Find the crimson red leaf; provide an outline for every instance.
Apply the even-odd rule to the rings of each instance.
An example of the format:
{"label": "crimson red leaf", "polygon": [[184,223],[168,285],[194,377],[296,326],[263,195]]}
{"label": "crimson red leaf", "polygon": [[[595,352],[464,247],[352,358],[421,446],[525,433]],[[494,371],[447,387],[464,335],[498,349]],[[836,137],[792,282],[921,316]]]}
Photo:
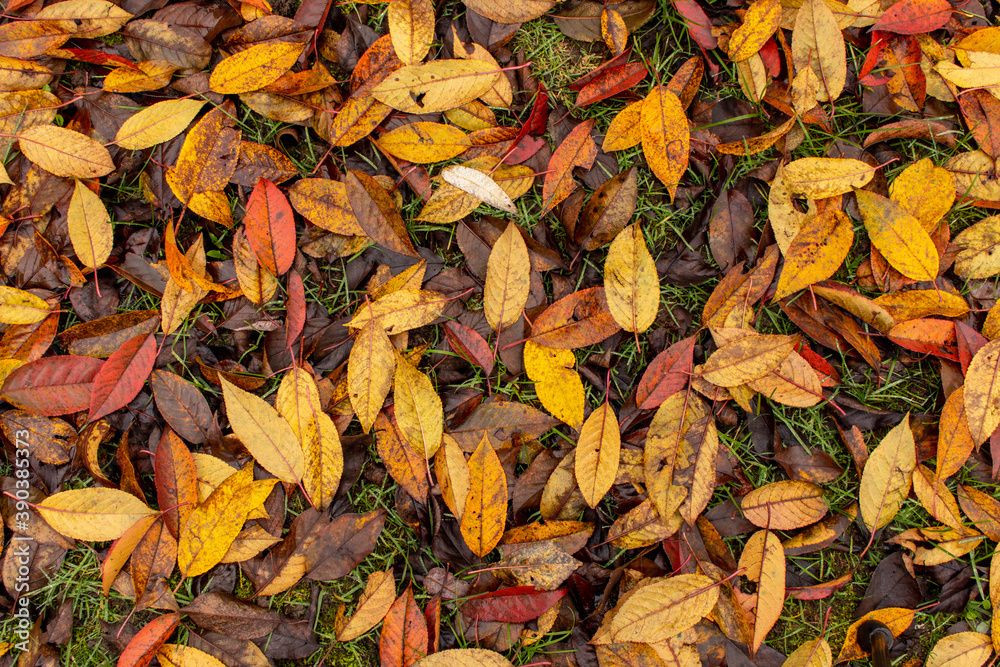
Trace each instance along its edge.
{"label": "crimson red leaf", "polygon": [[674,0],[674,5],[677,10],[686,20],[687,28],[693,40],[702,48],[706,50],[712,50],[718,46],[717,38],[712,33],[712,23],[700,5],[692,0]]}
{"label": "crimson red leaf", "polygon": [[306,316],[306,308],[304,287],[302,279],[297,271],[289,272],[287,285],[288,295],[286,331],[286,345],[290,348],[302,332],[304,327]]}
{"label": "crimson red leaf", "polygon": [[127,341],[109,357],[94,378],[91,393],[88,421],[94,421],[126,405],[136,397],[152,371],[157,351],[155,333],[137,336]]}
{"label": "crimson red leaf", "polygon": [[539,81],[539,86],[531,112],[522,129],[522,133],[518,138],[519,141],[523,136],[543,133],[546,131],[549,112],[548,102],[549,96],[543,84]]}
{"label": "crimson red leaf", "polygon": [[43,358],[21,366],[11,373],[3,385],[2,398],[19,408],[38,415],[53,416],[68,414],[88,409],[94,379],[104,364],[103,360],[87,357],[65,355]]}
{"label": "crimson red leaf", "polygon": [[521,586],[503,589],[474,598],[462,605],[461,611],[474,619],[481,621],[524,623],[539,617],[565,595],[565,589],[547,592],[537,590],[531,586]]}
{"label": "crimson red leaf", "polygon": [[654,409],[670,396],[682,389],[689,381],[693,365],[693,355],[696,336],[691,336],[676,343],[656,356],[645,372],[636,390],[636,405],[642,409]]}
{"label": "crimson red leaf", "polygon": [[261,179],[249,197],[245,219],[246,235],[249,243],[261,265],[275,275],[280,275],[288,271],[294,259],[296,238],[293,214],[288,200],[272,182],[266,179]]}
{"label": "crimson red leaf", "polygon": [[975,355],[988,341],[984,336],[965,323],[957,320],[955,324],[959,358],[962,368],[963,375],[967,372],[969,364]]}
{"label": "crimson red leaf", "polygon": [[901,0],[889,8],[878,20],[873,26],[873,30],[880,30],[902,34],[912,35],[930,32],[945,26],[950,18],[952,10],[950,3],[946,0]]}
{"label": "crimson red leaf", "polygon": [[118,55],[95,50],[74,48],[66,48],[60,50],[68,53],[75,59],[84,62],[112,67],[119,66],[124,66],[137,71],[141,71],[136,64]]}
{"label": "crimson red leaf", "polygon": [[581,89],[576,100],[576,106],[581,107],[610,97],[632,88],[645,78],[648,73],[646,66],[640,63],[630,63],[605,70],[597,77]]}
{"label": "crimson red leaf", "polygon": [[179,620],[179,614],[171,613],[156,618],[139,630],[129,643],[118,659],[117,667],[144,667],[149,664],[157,652],[178,626]]}
{"label": "crimson red leaf", "polygon": [[469,362],[482,368],[487,375],[491,375],[494,367],[493,351],[485,339],[475,330],[456,321],[445,322],[445,333],[453,350]]}

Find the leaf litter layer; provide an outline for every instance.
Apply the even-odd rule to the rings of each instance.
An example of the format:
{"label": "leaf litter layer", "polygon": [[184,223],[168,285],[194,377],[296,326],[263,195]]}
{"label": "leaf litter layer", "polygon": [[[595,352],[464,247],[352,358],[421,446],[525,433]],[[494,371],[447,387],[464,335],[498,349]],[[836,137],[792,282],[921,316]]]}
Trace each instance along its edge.
{"label": "leaf litter layer", "polygon": [[418,665],[825,665],[867,658],[863,622],[880,621],[896,638],[890,658],[936,665],[983,665],[999,650],[1000,386],[999,209],[1000,37],[989,6],[930,0],[855,2],[758,0],[725,8],[686,0],[331,3],[13,0],[0,24],[0,195],[0,430],[5,446],[3,516],[8,532],[0,608],[27,610],[34,623],[5,622],[4,665]]}

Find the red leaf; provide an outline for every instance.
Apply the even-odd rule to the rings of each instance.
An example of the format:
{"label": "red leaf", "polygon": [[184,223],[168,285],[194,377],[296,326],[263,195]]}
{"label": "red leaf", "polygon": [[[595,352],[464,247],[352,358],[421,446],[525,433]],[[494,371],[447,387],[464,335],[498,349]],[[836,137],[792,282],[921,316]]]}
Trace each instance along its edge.
{"label": "red leaf", "polygon": [[291,267],[295,254],[296,235],[293,214],[288,200],[272,182],[261,178],[248,199],[245,219],[246,235],[249,243],[261,265],[275,275],[281,275]]}
{"label": "red leaf", "polygon": [[163,511],[163,520],[172,536],[177,537],[179,533],[179,528],[198,504],[198,487],[196,466],[190,451],[175,432],[167,428],[161,437],[155,453],[154,462],[154,478],[158,505]]}
{"label": "red leaf", "polygon": [[988,341],[985,337],[968,325],[960,321],[956,321],[955,325],[959,359],[962,367],[963,376],[967,371],[969,365],[975,355]]}
{"label": "red leaf", "polygon": [[710,50],[717,48],[718,44],[717,38],[712,33],[712,26],[711,22],[701,6],[692,0],[674,0],[674,5],[677,10],[686,20],[688,30],[695,42],[703,49]]}
{"label": "red leaf", "polygon": [[954,323],[950,320],[927,318],[906,321],[896,325],[887,334],[888,338],[903,348],[923,354],[930,354],[954,361],[959,361],[958,352],[955,346],[956,338]]}
{"label": "red leaf", "polygon": [[575,91],[580,91],[589,83],[602,74],[605,70],[625,64],[629,59],[632,49],[630,47],[622,53],[603,63],[583,76],[567,85],[568,88]]}
{"label": "red leaf", "polygon": [[117,662],[117,667],[144,667],[149,664],[158,650],[166,641],[178,626],[179,620],[179,614],[171,613],[158,617],[139,630],[122,653]]}
{"label": "red leaf", "polygon": [[74,413],[88,409],[94,379],[104,364],[103,360],[87,357],[66,355],[43,358],[21,366],[10,374],[3,385],[2,398],[20,408],[39,415],[52,416]]}
{"label": "red leaf", "polygon": [[93,64],[111,66],[111,67],[124,66],[137,71],[140,71],[136,64],[118,55],[95,50],[74,48],[64,48],[59,50],[68,53],[76,60]]}
{"label": "red leaf", "polygon": [[642,409],[654,409],[670,396],[684,388],[690,379],[693,363],[693,355],[696,336],[691,336],[675,343],[655,357],[646,370],[636,390],[636,405]]}
{"label": "red leaf", "polygon": [[549,112],[548,102],[549,96],[543,84],[539,81],[539,88],[532,109],[531,113],[522,130],[525,135],[544,133],[547,128],[547,123]]}
{"label": "red leaf", "polygon": [[503,589],[474,598],[462,605],[461,611],[474,619],[481,621],[524,623],[539,617],[565,595],[564,589],[549,592],[537,591],[532,585]]}
{"label": "red leaf", "polygon": [[782,62],[776,41],[772,36],[764,45],[760,50],[759,54],[764,63],[768,73],[773,78],[777,78],[780,74]]}
{"label": "red leaf", "polygon": [[137,336],[127,341],[109,357],[94,378],[91,393],[88,421],[94,421],[123,407],[136,397],[152,371],[157,353],[155,333]]}
{"label": "red leaf", "polygon": [[581,107],[607,98],[632,88],[645,78],[648,73],[646,66],[640,63],[631,63],[604,70],[601,74],[581,89],[577,97],[576,106]]}
{"label": "red leaf", "polygon": [[380,642],[380,655],[382,667],[408,667],[426,655],[428,644],[428,634],[426,621],[415,600],[411,588],[407,587],[406,591],[392,604],[383,621]]}
{"label": "red leaf", "polygon": [[434,595],[427,603],[424,610],[424,616],[428,632],[427,655],[435,653],[439,650],[440,640],[441,606],[441,595]]}
{"label": "red leaf", "polygon": [[945,26],[948,22],[953,9],[947,0],[901,0],[889,8],[878,20],[874,25],[872,29],[910,35],[927,33]]}
{"label": "red leaf", "polygon": [[454,351],[471,363],[482,368],[487,375],[492,374],[494,366],[493,351],[485,339],[475,330],[456,321],[445,322],[445,333],[451,346]]}
{"label": "red leaf", "polygon": [[302,279],[298,272],[294,271],[288,274],[287,285],[288,295],[286,331],[286,346],[291,348],[294,342],[302,333],[306,317],[306,308],[304,287]]}

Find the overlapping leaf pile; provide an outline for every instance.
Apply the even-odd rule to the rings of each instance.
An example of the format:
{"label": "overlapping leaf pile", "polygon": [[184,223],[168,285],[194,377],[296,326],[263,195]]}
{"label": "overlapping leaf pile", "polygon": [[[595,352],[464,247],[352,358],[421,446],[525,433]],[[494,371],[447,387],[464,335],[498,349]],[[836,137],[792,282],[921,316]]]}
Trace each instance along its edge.
{"label": "overlapping leaf pile", "polygon": [[[4,147],[0,299],[0,423],[9,463],[2,516],[14,536],[3,555],[4,606],[29,606],[79,541],[97,543],[103,591],[132,604],[105,636],[120,666],[268,665],[273,660],[324,660],[334,646],[375,632],[382,666],[496,666],[544,659],[558,665],[831,665],[835,658],[824,625],[782,654],[767,644],[788,600],[825,601],[850,588],[865,554],[886,549],[836,661],[863,657],[857,627],[873,618],[904,638],[924,601],[956,613],[988,588],[990,605],[1000,599],[1000,558],[984,546],[1000,540],[1000,504],[991,491],[1000,471],[1000,252],[1000,180],[1000,36],[976,1],[955,9],[946,0],[763,0],[725,11],[693,2],[509,0],[406,0],[346,6],[321,0],[280,8],[264,0],[223,3],[150,0],[12,0],[0,28],[0,138]],[[575,82],[572,110],[551,98],[513,38],[532,20],[554,25],[604,62]],[[938,369],[943,396],[934,415],[880,411],[851,398],[851,386],[888,383],[906,366]],[[1000,615],[991,627],[958,624],[925,655],[917,641],[895,644],[931,665],[982,665],[1000,648]],[[74,621],[72,603],[5,643],[4,664],[57,665]],[[841,432],[836,453],[809,446],[779,416],[800,411]],[[379,548],[395,567],[364,570],[364,593],[333,611],[328,582],[361,577],[357,568]],[[801,557],[831,548],[851,559],[833,579],[816,573]],[[295,618],[266,603],[292,590],[312,592],[313,609]],[[679,289],[709,283],[710,295],[696,310],[674,302]],[[365,487],[394,488],[388,508],[364,502]],[[667,23],[686,25],[682,45],[662,41]],[[750,476],[747,461],[771,469],[769,484]],[[334,617],[331,631],[315,633],[323,607]],[[834,484],[857,499],[833,504]],[[937,380],[923,380],[922,393],[937,396]],[[694,44],[703,55],[675,57]]]}

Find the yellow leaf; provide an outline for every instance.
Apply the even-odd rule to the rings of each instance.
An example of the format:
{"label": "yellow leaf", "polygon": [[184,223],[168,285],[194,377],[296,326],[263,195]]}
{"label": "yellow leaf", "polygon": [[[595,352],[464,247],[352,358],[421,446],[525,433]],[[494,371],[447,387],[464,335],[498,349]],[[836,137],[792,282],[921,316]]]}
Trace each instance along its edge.
{"label": "yellow leaf", "polygon": [[169,335],[180,327],[200,300],[206,296],[207,292],[197,285],[193,285],[195,292],[189,292],[181,288],[173,278],[168,278],[160,304],[161,316],[161,326],[163,333]]}
{"label": "yellow leaf", "polygon": [[156,656],[163,667],[225,667],[224,663],[211,655],[194,647],[174,644],[164,644],[158,649]]}
{"label": "yellow leaf", "polygon": [[783,168],[780,163],[771,184],[768,197],[768,217],[775,236],[775,240],[781,251],[782,255],[787,255],[791,244],[803,225],[810,218],[809,214],[799,211],[793,203],[791,190],[785,180]]}
{"label": "yellow leaf", "polygon": [[718,588],[713,580],[703,575],[691,574],[679,574],[644,586],[628,598],[611,620],[610,632],[613,640],[617,642],[635,641],[645,643],[664,641],[695,625],[713,609],[719,597]]}
{"label": "yellow leaf", "polygon": [[734,31],[729,41],[729,58],[733,63],[745,60],[758,52],[771,37],[778,28],[781,21],[781,0],[758,0],[751,5],[743,19],[743,24]]}
{"label": "yellow leaf", "polygon": [[895,638],[900,636],[912,623],[916,611],[910,609],[890,607],[876,610],[865,615],[851,624],[848,629],[841,651],[836,660],[836,664],[853,660],[859,660],[867,657],[868,653],[858,645],[858,630],[862,624],[870,620],[878,621],[886,625]]}
{"label": "yellow leaf", "polygon": [[[759,54],[753,54],[748,58],[735,64],[738,81],[742,90],[748,99],[755,103],[759,103],[765,95],[770,79],[762,58]],[[792,93],[796,90],[793,86]]]}
{"label": "yellow leaf", "polygon": [[468,461],[470,476],[470,487],[460,524],[461,534],[472,552],[481,558],[493,550],[503,536],[507,513],[507,481],[502,465],[488,438],[485,435]]}
{"label": "yellow leaf", "polygon": [[290,202],[297,212],[318,227],[337,234],[362,236],[365,232],[358,223],[347,196],[346,186],[341,182],[325,179],[300,179],[288,191]]}
{"label": "yellow leaf", "polygon": [[275,400],[275,409],[287,421],[295,435],[302,438],[307,429],[310,422],[315,420],[316,416],[322,413],[322,409],[318,386],[311,372],[300,366],[295,366],[284,375],[278,388]]}
{"label": "yellow leaf", "polygon": [[[382,136],[377,143],[380,148],[394,156],[413,163],[423,164],[443,161],[456,157],[472,146],[466,134],[456,127],[439,123],[421,121],[407,124],[397,128]],[[390,7],[396,6],[394,2]]]}
{"label": "yellow leaf", "polygon": [[233,252],[234,268],[238,282],[244,295],[252,302],[259,305],[268,302],[274,295],[280,283],[278,279],[259,264],[241,226],[236,230],[233,240]]}
{"label": "yellow leaf", "polygon": [[780,617],[785,597],[785,555],[780,541],[774,533],[768,530],[759,530],[750,537],[740,556],[739,566],[745,569],[747,579],[757,583],[757,601],[753,626],[753,637],[751,650],[755,652],[759,649],[768,633]]}
{"label": "yellow leaf", "polygon": [[103,89],[110,92],[126,93],[147,92],[161,89],[169,84],[172,76],[179,68],[171,63],[159,60],[139,62],[134,68],[123,66],[112,70],[105,78],[103,82]]}
{"label": "yellow leaf", "polygon": [[392,108],[408,113],[424,114],[429,113],[439,113],[460,106],[481,96],[491,88],[501,74],[495,66],[475,60],[450,60],[444,59],[421,65],[409,65],[395,71],[371,90],[376,99]]}
{"label": "yellow leaf", "polygon": [[369,575],[365,590],[359,599],[355,613],[345,625],[337,628],[336,637],[338,641],[344,642],[354,640],[369,631],[382,620],[395,600],[395,582],[392,570],[384,571],[377,571]]}
{"label": "yellow leaf", "polygon": [[778,368],[762,377],[747,383],[746,387],[761,394],[765,397],[774,402],[795,407],[810,407],[817,404],[823,399],[821,378],[803,357],[793,351],[781,364]]}
{"label": "yellow leaf", "polygon": [[832,659],[832,651],[827,641],[823,638],[808,641],[803,644],[791,654],[787,658],[781,667],[829,667],[833,664]]}
{"label": "yellow leaf", "polygon": [[619,463],[621,439],[619,425],[615,412],[606,401],[601,407],[593,411],[584,424],[578,440],[575,467],[576,478],[583,496],[590,507],[595,508],[614,483]]}
{"label": "yellow leaf", "polygon": [[78,23],[73,38],[85,38],[92,39],[113,34],[119,30],[133,15],[106,0],[67,0],[44,7],[33,17],[40,20],[51,21],[69,20]]}
{"label": "yellow leaf", "polygon": [[847,69],[845,45],[843,35],[832,10],[824,0],[805,0],[798,11],[792,37],[791,51],[794,67],[797,72],[810,67],[820,83],[820,90],[817,96],[818,101],[836,100],[844,89]]}
{"label": "yellow leaf", "polygon": [[986,441],[1000,423],[1000,366],[1000,340],[994,340],[983,346],[975,355],[968,367],[964,389],[965,410],[969,426],[974,442],[978,445]]}
{"label": "yellow leaf", "polygon": [[861,481],[859,496],[862,518],[870,530],[880,529],[892,521],[909,493],[911,485],[912,473],[916,466],[916,456],[914,440],[909,424],[909,413],[901,423],[892,429],[872,453],[865,465]]}
{"label": "yellow leaf", "polygon": [[558,0],[506,0],[500,3],[493,0],[462,0],[464,5],[475,12],[500,23],[519,23],[532,20],[541,17],[556,5]]}
{"label": "yellow leaf", "polygon": [[688,123],[683,106],[675,94],[663,86],[656,86],[642,102],[641,115],[642,148],[653,174],[667,187],[671,203],[673,203],[678,184],[688,165],[690,138]]}
{"label": "yellow leaf", "polygon": [[450,435],[444,434],[442,444],[435,457],[435,472],[439,483],[441,487],[442,497],[445,503],[455,517],[460,520],[464,513],[465,503],[470,490],[470,469],[463,453],[457,442]]}
{"label": "yellow leaf", "polygon": [[976,632],[967,631],[948,635],[937,642],[928,655],[925,667],[980,667],[991,657],[993,650],[991,636]]}
{"label": "yellow leaf", "polygon": [[488,322],[494,330],[500,331],[512,325],[519,319],[527,301],[530,291],[530,274],[531,268],[527,248],[515,222],[511,221],[492,248],[488,261],[484,298],[484,311]]}
{"label": "yellow leaf", "polygon": [[394,50],[398,58],[406,65],[416,65],[426,56],[434,39],[434,28],[435,20],[434,7],[429,0],[392,0],[388,10],[388,25]]}
{"label": "yellow leaf", "polygon": [[880,296],[874,302],[884,308],[896,322],[902,322],[934,315],[949,317],[961,317],[969,313],[969,306],[961,296],[942,290],[908,290]]}
{"label": "yellow leaf", "polygon": [[136,522],[157,512],[131,494],[114,489],[97,487],[65,491],[50,496],[35,507],[42,517],[55,531],[74,539],[98,542],[117,540]]}
{"label": "yellow leaf", "polygon": [[893,201],[871,192],[855,190],[858,207],[873,246],[879,250],[892,267],[907,277],[919,281],[933,281],[938,274],[939,264],[938,252],[932,240],[919,221]]}
{"label": "yellow leaf", "polygon": [[439,317],[441,312],[450,300],[440,293],[426,290],[410,289],[401,289],[380,298],[373,303],[367,303],[360,307],[358,313],[346,326],[353,329],[361,329],[372,324],[384,329],[388,335],[394,335],[429,324]]}
{"label": "yellow leaf", "polygon": [[938,167],[927,157],[910,165],[897,176],[890,188],[890,198],[919,220],[924,229],[930,233],[934,231],[938,223],[950,209],[956,197],[955,177],[945,169]]}
{"label": "yellow leaf", "polygon": [[425,502],[430,489],[427,471],[427,460],[412,447],[403,436],[394,417],[394,407],[379,413],[374,422],[374,428],[378,454],[391,477],[413,498],[419,502]]}
{"label": "yellow leaf", "polygon": [[782,173],[787,189],[791,196],[821,199],[848,193],[853,189],[862,187],[872,180],[876,169],[859,160],[836,158],[803,158],[784,165]]}
{"label": "yellow leaf", "polygon": [[209,81],[210,89],[214,92],[222,94],[231,94],[248,92],[258,90],[272,84],[293,66],[304,49],[306,44],[294,42],[268,42],[254,45],[222,60],[212,72]]}
{"label": "yellow leaf", "polygon": [[[489,650],[469,648],[458,648],[441,651],[421,659],[414,663],[412,667],[512,667],[512,663],[500,654]],[[540,0],[530,0],[535,3]],[[553,3],[549,2],[549,7]]]}
{"label": "yellow leaf", "polygon": [[33,324],[43,320],[51,313],[51,307],[45,300],[27,291],[4,285],[0,285],[0,323],[15,325]]}
{"label": "yellow leaf", "polygon": [[958,234],[952,242],[959,248],[954,267],[955,274],[967,279],[986,279],[1000,272],[1000,216],[990,216],[969,227]]}
{"label": "yellow leaf", "polygon": [[612,119],[602,144],[602,149],[606,152],[624,150],[640,144],[642,140],[642,112],[644,99],[630,104],[623,109]]}
{"label": "yellow leaf", "polygon": [[785,261],[774,298],[780,299],[808,286],[831,277],[845,260],[852,245],[854,237],[852,225],[848,217],[841,211],[830,208],[819,215],[807,220],[796,235],[785,252]]}
{"label": "yellow leaf", "polygon": [[54,175],[63,177],[94,178],[106,175],[114,171],[115,167],[108,150],[96,141],[78,132],[52,125],[36,125],[22,132],[18,137],[20,149],[29,160]]}
{"label": "yellow leaf", "polygon": [[338,430],[330,416],[321,412],[316,415],[314,420],[308,422],[301,436],[304,460],[303,487],[311,502],[316,509],[325,510],[332,503],[338,490],[343,472],[344,458]]}
{"label": "yellow leaf", "polygon": [[35,62],[0,56],[0,89],[7,90],[29,90],[41,88],[51,82],[54,76],[52,70]]}
{"label": "yellow leaf", "polygon": [[116,134],[115,142],[124,149],[141,150],[168,141],[184,131],[204,105],[204,100],[187,99],[161,101],[143,109],[126,120]]}
{"label": "yellow leaf", "polygon": [[828,512],[822,487],[809,482],[787,480],[770,483],[746,494],[741,501],[741,509],[748,520],[762,528],[777,530],[792,530],[805,527],[821,520]]}
{"label": "yellow leaf", "polygon": [[67,224],[72,244],[78,258],[85,268],[94,269],[103,265],[110,255],[113,247],[113,230],[109,215],[101,199],[81,181],[77,179],[67,214]]}
{"label": "yellow leaf", "polygon": [[621,231],[610,245],[605,265],[605,275],[604,288],[609,310],[617,323],[627,332],[644,333],[655,321],[660,301],[660,288],[655,263],[649,251],[639,223],[635,223]]}
{"label": "yellow leaf", "polygon": [[[453,50],[457,58],[482,62],[497,70],[502,69],[489,50],[474,42],[463,43],[459,37],[453,23],[451,27],[453,42]],[[490,89],[480,96],[480,100],[489,106],[508,108],[513,100],[513,90],[510,82],[507,77],[501,74]]]}
{"label": "yellow leaf", "polygon": [[940,417],[939,435],[936,456],[937,473],[939,478],[945,479],[957,473],[965,463],[975,446],[969,427],[965,411],[964,386],[956,389],[948,396],[942,409]]}
{"label": "yellow leaf", "polygon": [[913,490],[918,499],[928,513],[938,521],[957,530],[962,530],[963,526],[958,503],[955,498],[942,479],[925,466],[917,465],[912,476]]}
{"label": "yellow leaf", "polygon": [[580,429],[583,423],[585,396],[582,381],[574,369],[576,362],[575,356],[571,350],[549,348],[532,341],[526,341],[523,354],[525,369],[530,379],[535,382],[536,393],[543,406],[552,414],[576,430]]}
{"label": "yellow leaf", "polygon": [[222,387],[227,416],[235,434],[258,463],[266,470],[282,481],[296,484],[302,479],[304,468],[302,447],[294,431],[278,412],[262,399],[233,385],[220,375],[220,383]]}
{"label": "yellow leaf", "polygon": [[776,369],[793,350],[799,340],[796,336],[764,335],[749,331],[748,335],[742,336],[724,345],[708,358],[702,370],[703,377],[713,384],[723,387],[736,387],[759,378]]}
{"label": "yellow leaf", "polygon": [[347,99],[336,114],[328,112],[318,116],[322,121],[314,120],[314,127],[321,136],[335,146],[349,146],[367,136],[393,112],[391,108],[367,92],[363,94],[357,93]]}
{"label": "yellow leaf", "polygon": [[358,418],[364,432],[368,433],[390,390],[395,366],[395,351],[385,331],[376,321],[360,329],[350,353],[348,364],[348,386],[351,404]]}
{"label": "yellow leaf", "polygon": [[431,458],[438,450],[441,445],[443,430],[443,412],[442,401],[429,377],[400,355],[396,362],[394,385],[395,415],[399,429],[409,444],[426,459]]}
{"label": "yellow leaf", "polygon": [[629,34],[627,26],[623,18],[619,12],[606,7],[601,15],[601,27],[602,35],[608,47],[616,57],[625,51]]}

